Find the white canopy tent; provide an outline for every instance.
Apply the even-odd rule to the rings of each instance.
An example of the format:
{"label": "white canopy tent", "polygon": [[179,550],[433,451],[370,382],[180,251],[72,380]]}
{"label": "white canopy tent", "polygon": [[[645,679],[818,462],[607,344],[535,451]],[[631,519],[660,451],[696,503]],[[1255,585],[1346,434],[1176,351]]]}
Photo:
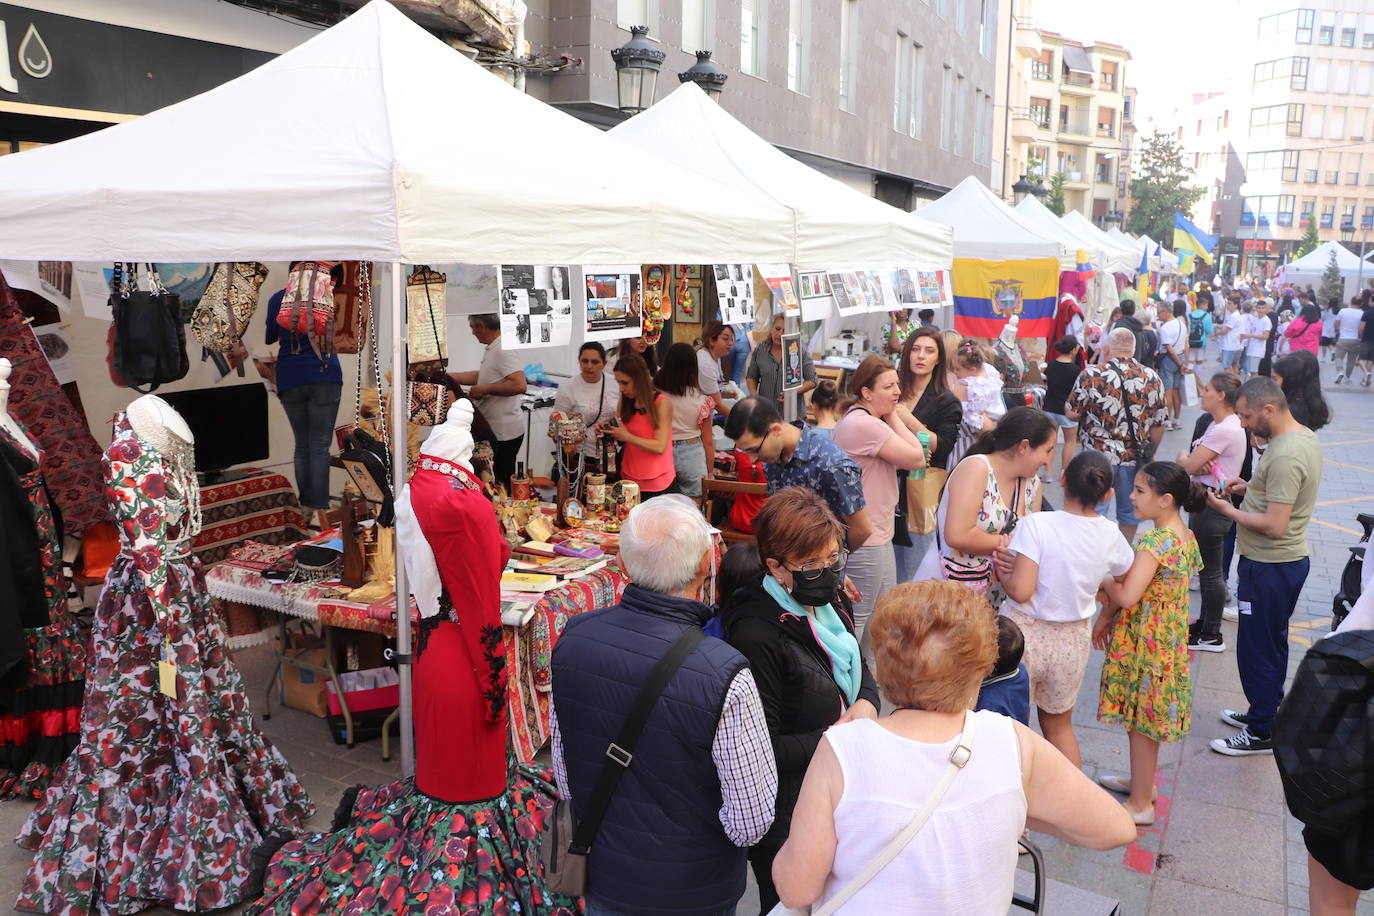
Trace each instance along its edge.
{"label": "white canopy tent", "polygon": [[[769,201],[743,200],[733,191],[626,145],[512,88],[428,34],[383,0],[375,0],[352,17],[239,79],[160,111],[77,139],[0,159],[0,192],[7,218],[0,222],[0,260],[277,261],[314,257],[387,261],[392,370],[406,363],[401,263],[712,263],[724,261],[793,262],[796,254],[794,213]],[[402,664],[402,767],[413,771],[409,668]],[[406,479],[405,436],[396,436],[393,472],[397,483]],[[397,651],[405,658],[411,652],[409,616],[398,617]],[[392,397],[392,429],[406,429],[406,397]],[[408,594],[404,562],[397,556],[397,593]],[[519,125],[519,138],[501,132],[502,125]]]}
{"label": "white canopy tent", "polygon": [[948,224],[954,228],[954,253],[956,257],[990,260],[1007,260],[1052,257],[1058,260],[1062,270],[1075,270],[1077,251],[1057,239],[1045,236],[1031,223],[998,198],[976,177],[969,176],[941,198],[921,209],[921,216]]}
{"label": "white canopy tent", "polygon": [[1075,259],[1084,260],[1092,267],[1094,275],[1086,281],[1086,301],[1082,303],[1085,315],[1090,320],[1108,312],[1117,302],[1115,282],[1107,268],[1108,257],[1096,242],[1083,239],[1063,223],[1033,195],[1028,195],[1012,209],[1045,236],[1056,239],[1078,252]]}
{"label": "white canopy tent", "polygon": [[638,151],[506,84],[424,31],[386,2],[373,2],[345,21],[242,77],[173,106],[90,135],[0,160],[0,189],[7,217],[0,224],[0,257],[18,259],[206,261],[244,259],[282,261],[308,256],[416,263],[648,263],[709,263],[719,259],[793,262],[792,215],[784,206],[745,200],[718,184]]}
{"label": "white canopy tent", "polygon": [[1150,255],[1152,266],[1157,262],[1157,270],[1162,273],[1169,274],[1179,274],[1180,259],[1172,252],[1161,244],[1156,242],[1147,235],[1141,235],[1140,240],[1143,247]]}
{"label": "white canopy tent", "polygon": [[1081,238],[1096,242],[1106,257],[1108,270],[1114,273],[1135,274],[1139,267],[1139,252],[1107,234],[1096,226],[1078,211],[1070,210],[1059,221]]}
{"label": "white canopy tent", "polygon": [[748,129],[707,96],[695,83],[687,82],[648,109],[610,130],[610,136],[734,188],[743,195],[740,202],[762,200],[792,208],[798,214],[797,251],[793,263],[806,270],[838,267],[948,269],[953,259],[953,229],[901,210],[859,192],[794,159]]}
{"label": "white canopy tent", "polygon": [[1314,250],[1282,267],[1276,277],[1282,283],[1291,283],[1301,285],[1310,284],[1315,288],[1319,286],[1328,267],[1332,253],[1336,254],[1336,262],[1347,290],[1354,291],[1359,278],[1369,279],[1374,278],[1374,265],[1361,262],[1360,258],[1338,242],[1329,241],[1320,245]]}

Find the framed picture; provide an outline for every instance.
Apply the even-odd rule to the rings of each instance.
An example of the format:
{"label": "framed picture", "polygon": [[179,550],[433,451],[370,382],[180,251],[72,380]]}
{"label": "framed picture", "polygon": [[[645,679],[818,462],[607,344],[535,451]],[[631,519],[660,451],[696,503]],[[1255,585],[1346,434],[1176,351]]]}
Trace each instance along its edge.
{"label": "framed picture", "polygon": [[784,357],[784,390],[792,390],[800,387],[803,383],[803,365],[800,334],[785,334],[782,339],[782,346]]}
{"label": "framed picture", "polygon": [[702,277],[702,265],[697,264],[695,265],[684,265],[685,269],[685,275],[687,279],[691,279],[700,280]]}

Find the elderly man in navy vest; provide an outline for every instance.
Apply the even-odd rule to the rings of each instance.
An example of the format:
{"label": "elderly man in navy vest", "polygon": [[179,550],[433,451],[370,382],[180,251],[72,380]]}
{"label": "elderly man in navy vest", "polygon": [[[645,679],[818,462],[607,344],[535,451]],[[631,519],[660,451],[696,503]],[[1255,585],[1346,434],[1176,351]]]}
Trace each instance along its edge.
{"label": "elderly man in navy vest", "polygon": [[[777,781],[776,766],[760,697],[744,656],[723,641],[706,636],[677,671],[654,706],[589,852],[586,894],[587,916],[658,914],[666,916],[710,916],[733,913],[746,885],[747,848],[765,835],[773,820]],[[708,623],[712,608],[696,599],[714,570],[714,551],[708,527],[694,504],[680,496],[660,496],[632,510],[621,531],[620,556],[632,581],[618,605],[571,618],[553,651],[552,746],[558,788],[579,817],[629,709],[652,669],[685,630]]]}

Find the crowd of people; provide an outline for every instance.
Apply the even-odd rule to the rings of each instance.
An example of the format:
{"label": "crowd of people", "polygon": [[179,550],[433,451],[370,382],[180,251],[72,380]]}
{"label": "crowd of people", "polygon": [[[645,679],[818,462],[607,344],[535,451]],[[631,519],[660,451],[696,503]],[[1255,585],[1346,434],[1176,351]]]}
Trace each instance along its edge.
{"label": "crowd of people", "polygon": [[[736,527],[755,536],[718,556],[698,505],[678,495],[643,503],[622,530],[622,557],[633,583],[619,606],[573,619],[554,651],[555,762],[560,793],[575,803],[593,793],[624,711],[663,652],[689,627],[712,633],[667,686],[661,714],[651,717],[592,848],[586,898],[589,913],[733,913],[752,866],[762,911],[829,901],[863,913],[899,898],[922,901],[922,912],[995,912],[1008,904],[1020,837],[1030,828],[1098,849],[1127,843],[1155,819],[1154,788],[1159,746],[1187,735],[1194,711],[1190,651],[1225,652],[1221,621],[1239,617],[1236,660],[1248,708],[1210,710],[1237,731],[1210,748],[1230,757],[1270,754],[1287,668],[1287,628],[1309,570],[1307,535],[1323,464],[1315,432],[1331,418],[1319,384],[1320,359],[1350,350],[1332,339],[1310,291],[1261,292],[1206,285],[1140,306],[1130,299],[1103,325],[1068,317],[1050,346],[1040,407],[1027,403],[1029,361],[1017,342],[970,339],[894,314],[882,347],[854,370],[846,397],[827,379],[810,391],[810,420],[784,421],[786,393],[756,384],[770,376],[781,322],[758,344],[744,373],[754,394],[727,402],[704,395],[695,414],[664,406],[662,424],[703,437],[714,419],[743,468],[760,470],[769,492]],[[694,360],[685,344],[672,345],[658,378],[616,367],[625,424],[649,425],[653,400],[704,389],[688,370],[720,389],[735,333],[713,324]],[[1094,646],[1106,652],[1097,689],[1097,719],[1127,732],[1129,772],[1086,777],[1072,719]],[[1181,429],[1183,402],[1200,402],[1202,416],[1172,460],[1158,454],[1166,430]],[[1313,887],[1370,887],[1374,873],[1329,872],[1313,857]],[[652,451],[668,434],[626,436],[627,446]],[[1052,508],[1044,489],[1053,480],[1062,494]],[[1197,617],[1190,612],[1190,588],[1201,591]]]}

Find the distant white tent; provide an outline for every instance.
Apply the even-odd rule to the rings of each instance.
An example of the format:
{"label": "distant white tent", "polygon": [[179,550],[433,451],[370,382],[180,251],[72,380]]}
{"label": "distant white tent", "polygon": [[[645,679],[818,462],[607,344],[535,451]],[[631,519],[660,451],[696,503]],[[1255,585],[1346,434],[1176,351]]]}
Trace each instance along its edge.
{"label": "distant white tent", "polygon": [[1350,295],[1354,294],[1357,282],[1361,277],[1365,280],[1374,279],[1374,266],[1367,262],[1362,263],[1360,258],[1338,242],[1328,240],[1309,253],[1280,268],[1277,277],[1280,282],[1304,286],[1310,284],[1315,288],[1319,286],[1323,276],[1328,267],[1332,253],[1336,254],[1336,262],[1347,291]]}
{"label": "distant white tent", "polygon": [[976,177],[969,176],[942,197],[920,210],[921,215],[950,225],[954,228],[954,253],[956,257],[990,260],[1006,260],[1051,257],[1057,259],[1062,270],[1073,270],[1076,266],[1077,251],[1058,239],[1045,236],[1026,219],[998,198]]}
{"label": "distant white tent", "polygon": [[1047,237],[1055,238],[1063,244],[1076,248],[1078,260],[1086,262],[1093,270],[1093,276],[1086,281],[1086,299],[1081,304],[1087,317],[1091,320],[1110,311],[1117,303],[1116,287],[1109,264],[1109,256],[1096,241],[1083,238],[1033,196],[1028,195],[1013,209]]}
{"label": "distant white tent", "polygon": [[1076,210],[1069,210],[1060,221],[1081,237],[1097,242],[1108,258],[1108,267],[1110,271],[1134,275],[1139,268],[1139,252],[1107,234]]}
{"label": "distant white tent", "polygon": [[610,130],[610,136],[739,191],[741,203],[758,199],[794,209],[798,220],[795,265],[804,268],[830,268],[834,267],[948,269],[953,257],[953,229],[867,196],[787,155],[730,115],[695,84],[688,81],[654,105]]}

